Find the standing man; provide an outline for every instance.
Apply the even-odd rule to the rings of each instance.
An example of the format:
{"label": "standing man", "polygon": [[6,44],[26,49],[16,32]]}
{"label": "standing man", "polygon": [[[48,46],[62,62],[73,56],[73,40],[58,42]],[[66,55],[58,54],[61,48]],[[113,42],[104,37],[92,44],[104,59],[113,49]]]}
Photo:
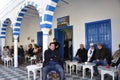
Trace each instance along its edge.
{"label": "standing man", "polygon": [[53,42],[55,43],[55,49],[58,50],[59,50],[60,45],[57,41],[56,38],[53,38]]}
{"label": "standing man", "polygon": [[50,71],[54,70],[59,74],[60,80],[64,80],[64,71],[61,65],[60,64],[61,60],[60,53],[59,55],[58,50],[55,50],[55,44],[56,43],[52,42],[49,44],[49,48],[45,51],[44,56],[44,60],[45,58],[43,65],[43,75],[42,80],[47,80],[47,75]]}

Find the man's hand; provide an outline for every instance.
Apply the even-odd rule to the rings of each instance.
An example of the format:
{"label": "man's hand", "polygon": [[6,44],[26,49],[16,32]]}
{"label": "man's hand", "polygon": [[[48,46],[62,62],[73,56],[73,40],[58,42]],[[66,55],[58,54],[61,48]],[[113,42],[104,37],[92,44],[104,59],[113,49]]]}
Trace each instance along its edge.
{"label": "man's hand", "polygon": [[98,62],[101,60],[97,59],[97,63]]}
{"label": "man's hand", "polygon": [[51,61],[54,59],[50,58]]}

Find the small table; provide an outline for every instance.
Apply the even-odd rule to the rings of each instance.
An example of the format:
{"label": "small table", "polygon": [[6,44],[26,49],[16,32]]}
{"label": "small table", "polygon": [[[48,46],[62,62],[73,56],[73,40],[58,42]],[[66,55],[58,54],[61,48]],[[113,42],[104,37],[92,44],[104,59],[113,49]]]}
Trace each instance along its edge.
{"label": "small table", "polygon": [[107,68],[104,66],[99,66],[98,68],[101,72],[101,80],[104,80],[104,74],[110,74],[113,78],[111,79],[115,80],[114,76],[115,78],[115,75],[116,71],[117,73],[117,69],[113,67]]}
{"label": "small table", "polygon": [[94,72],[93,67],[94,66],[96,65],[94,63],[86,62],[88,63],[84,62],[86,63],[81,63],[81,64],[83,67],[83,80],[85,76],[85,69],[88,68],[91,70],[91,80],[93,77],[93,70]]}
{"label": "small table", "polygon": [[30,75],[30,71],[32,71],[33,72],[34,80],[36,80],[36,73],[39,69],[40,71],[40,79],[42,80],[42,63],[38,64],[40,65],[30,65],[26,67],[28,72],[28,80],[31,80],[29,79]]}
{"label": "small table", "polygon": [[74,66],[75,64],[76,70],[76,75],[77,73],[77,67],[78,61],[73,61],[67,60],[69,61],[65,61],[66,65],[66,72],[68,72],[68,65],[70,68],[69,67],[70,74],[71,76],[71,70],[72,66]]}
{"label": "small table", "polygon": [[12,66],[13,64],[13,58],[11,57],[7,57],[5,58],[4,59],[4,67],[6,63],[7,67],[11,64]]}

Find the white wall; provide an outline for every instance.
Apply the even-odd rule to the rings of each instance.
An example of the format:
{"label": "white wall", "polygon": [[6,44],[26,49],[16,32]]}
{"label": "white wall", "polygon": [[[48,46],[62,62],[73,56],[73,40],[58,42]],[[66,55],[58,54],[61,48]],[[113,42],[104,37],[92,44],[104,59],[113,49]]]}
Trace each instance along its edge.
{"label": "white wall", "polygon": [[[81,43],[85,43],[85,23],[90,22],[102,20],[107,19],[111,19],[112,29],[112,49],[113,53],[117,48],[118,50],[118,44],[120,44],[120,36],[119,38],[120,32],[120,23],[119,25],[120,17],[120,0],[65,0],[70,3],[68,4],[66,4],[62,2],[59,2],[58,5],[60,7],[57,7],[55,12],[54,15],[53,24],[53,28],[56,28],[57,22],[56,23],[57,19],[58,18],[68,15],[70,16],[70,24],[73,25],[74,33],[74,46],[73,44],[74,50],[74,55],[79,47],[80,42]],[[49,40],[52,41],[53,36],[51,36]]]}

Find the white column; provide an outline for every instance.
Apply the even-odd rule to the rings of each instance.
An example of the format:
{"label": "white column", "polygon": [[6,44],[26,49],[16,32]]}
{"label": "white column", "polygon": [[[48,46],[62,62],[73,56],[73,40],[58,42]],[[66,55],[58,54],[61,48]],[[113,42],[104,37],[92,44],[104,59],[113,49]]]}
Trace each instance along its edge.
{"label": "white column", "polygon": [[48,34],[50,30],[51,29],[44,28],[42,29],[43,35],[43,53],[42,58],[43,56],[43,62],[44,60],[44,52],[47,48],[48,50],[48,38],[49,34]]}
{"label": "white column", "polygon": [[17,47],[18,43],[18,35],[15,35],[14,38],[14,67],[18,67],[18,45]]}
{"label": "white column", "polygon": [[1,38],[1,56],[3,53],[3,48],[5,45],[5,38]]}

